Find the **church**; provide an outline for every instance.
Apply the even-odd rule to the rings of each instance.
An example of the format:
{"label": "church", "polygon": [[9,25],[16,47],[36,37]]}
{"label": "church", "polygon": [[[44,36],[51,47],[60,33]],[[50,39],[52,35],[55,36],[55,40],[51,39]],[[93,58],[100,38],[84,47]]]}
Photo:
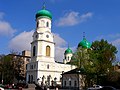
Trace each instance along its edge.
{"label": "church", "polygon": [[[61,63],[55,62],[55,58],[54,60],[55,54],[55,48],[54,37],[51,31],[52,21],[52,14],[47,10],[46,10],[44,6],[43,9],[37,12],[36,15],[36,29],[33,35],[33,41],[31,43],[31,59],[30,63],[27,64],[27,69],[26,73],[27,73],[26,77],[26,81],[29,83],[32,83],[33,81],[38,82],[38,79],[41,84],[42,80],[44,84],[47,83],[49,85],[51,85],[51,81],[56,81],[58,85],[59,84],[61,83],[61,77],[62,72],[65,72],[71,70],[75,68],[75,66],[72,66],[68,64]],[[64,63],[69,62],[72,56],[72,51],[69,47],[65,52],[65,56]]]}
{"label": "church", "polygon": [[[62,84],[61,83],[62,76],[61,76],[63,72],[66,72],[72,70],[76,68],[76,66],[68,64],[66,63],[70,62],[71,58],[73,54],[72,55],[72,51],[69,47],[67,48],[69,49],[65,50],[63,63],[57,62],[55,60],[55,48],[54,37],[51,30],[52,22],[52,15],[49,11],[45,9],[45,6],[43,6],[42,10],[39,10],[36,14],[36,29],[32,37],[33,37],[33,41],[31,43],[31,60],[27,65],[26,76],[26,80],[28,83],[37,82],[40,84],[42,83],[47,85],[50,86],[52,85],[52,81],[54,81],[58,84]],[[84,39],[83,41],[79,44],[84,44]]]}

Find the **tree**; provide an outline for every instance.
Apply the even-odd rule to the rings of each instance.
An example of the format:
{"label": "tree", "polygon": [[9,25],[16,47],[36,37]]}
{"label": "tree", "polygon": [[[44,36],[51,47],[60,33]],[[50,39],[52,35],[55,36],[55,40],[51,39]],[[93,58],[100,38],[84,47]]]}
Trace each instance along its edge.
{"label": "tree", "polygon": [[79,67],[80,70],[84,70],[84,71],[86,74],[86,80],[85,78],[86,82],[85,80],[86,86],[90,86],[91,84],[91,79],[95,77],[92,77],[95,75],[93,75],[96,68],[93,66],[93,62],[91,58],[90,60],[89,54],[91,50],[91,49],[84,48],[78,47],[75,53],[74,53],[70,63],[73,65],[76,65],[78,69]]}
{"label": "tree", "polygon": [[90,58],[94,58],[92,59],[97,61],[97,66],[96,64],[97,71],[95,72],[98,72],[100,74],[107,74],[105,73],[110,72],[111,69],[112,71],[112,63],[115,59],[116,58],[115,54],[117,53],[117,48],[111,44],[108,43],[107,40],[102,39],[101,41],[96,41],[92,43],[92,48],[91,46],[92,50],[92,53],[90,54]]}
{"label": "tree", "polygon": [[87,84],[91,83],[92,80],[92,83],[96,83],[97,84],[103,81],[101,80],[106,77],[108,73],[112,72],[113,68],[112,66],[112,62],[114,61],[116,57],[115,55],[117,52],[117,48],[111,44],[108,43],[107,40],[102,39],[99,41],[94,41],[92,44],[91,49],[83,48],[77,48],[76,52],[73,55],[71,62],[71,64],[73,64],[77,66],[79,67],[77,68],[83,68],[86,72],[86,82]]}
{"label": "tree", "polygon": [[89,57],[87,53],[87,49],[83,48],[77,48],[76,52],[73,54],[72,58],[70,63],[77,66],[78,68],[82,68],[87,64],[87,60]]}
{"label": "tree", "polygon": [[6,83],[12,83],[14,78],[14,70],[12,61],[10,56],[1,55],[0,62],[0,68],[1,76],[1,80],[5,81],[3,82]]}
{"label": "tree", "polygon": [[23,68],[20,68],[24,66],[22,66],[23,64],[23,57],[22,59],[20,55],[15,55],[18,53],[12,53],[14,54],[4,55],[0,55],[0,81],[4,80],[4,84],[13,83],[13,82],[16,78],[19,82],[19,80],[24,80],[25,78],[23,72]]}
{"label": "tree", "polygon": [[104,81],[102,81],[103,77],[105,78],[108,74],[112,72],[113,70],[112,62],[115,60],[116,56],[115,54],[117,53],[117,48],[111,44],[108,43],[107,40],[102,39],[99,41],[95,41],[93,42],[91,47],[92,49],[89,54],[90,55],[90,59],[94,60],[93,61],[93,64],[96,69],[95,68],[96,79],[96,83],[99,84],[102,82]]}
{"label": "tree", "polygon": [[14,74],[15,72],[15,77],[18,81],[21,80],[25,80],[25,77],[23,72],[24,70],[23,69],[24,61],[22,57],[21,56],[21,55],[10,54],[11,58],[12,57],[14,65],[13,66],[15,71]]}

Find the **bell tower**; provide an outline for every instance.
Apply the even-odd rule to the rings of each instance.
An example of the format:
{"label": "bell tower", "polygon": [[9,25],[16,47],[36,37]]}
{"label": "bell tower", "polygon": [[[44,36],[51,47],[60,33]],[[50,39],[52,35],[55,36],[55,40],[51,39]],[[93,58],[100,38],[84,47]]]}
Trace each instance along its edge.
{"label": "bell tower", "polygon": [[64,57],[63,61],[65,64],[70,62],[73,55],[73,53],[71,49],[70,49],[68,45],[68,48],[65,50]]}
{"label": "bell tower", "polygon": [[53,35],[51,32],[51,27],[52,15],[49,11],[45,9],[45,6],[43,6],[42,10],[39,10],[36,14],[36,30],[33,35],[33,40],[31,44],[31,61],[33,62],[38,61],[51,62],[55,62],[54,59],[54,47],[55,43],[53,41],[54,36]]}

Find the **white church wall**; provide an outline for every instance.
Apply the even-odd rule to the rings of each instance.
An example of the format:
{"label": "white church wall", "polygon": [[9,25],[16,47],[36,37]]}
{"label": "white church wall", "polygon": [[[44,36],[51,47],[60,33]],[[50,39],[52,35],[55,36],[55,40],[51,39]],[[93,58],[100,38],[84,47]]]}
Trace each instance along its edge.
{"label": "white church wall", "polygon": [[[39,27],[38,25],[37,32],[39,33],[43,33],[47,31],[51,32],[51,20],[47,18],[40,18],[39,20],[39,17],[37,21],[39,22]],[[46,28],[46,22],[49,22],[49,27]],[[43,21],[45,22],[42,22]]]}

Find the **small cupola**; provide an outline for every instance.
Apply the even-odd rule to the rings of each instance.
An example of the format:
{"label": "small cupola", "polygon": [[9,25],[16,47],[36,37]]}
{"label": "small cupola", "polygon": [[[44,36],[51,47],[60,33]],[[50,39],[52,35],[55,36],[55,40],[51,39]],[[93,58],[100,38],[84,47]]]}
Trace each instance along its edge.
{"label": "small cupola", "polygon": [[80,47],[89,49],[90,47],[91,49],[91,43],[86,40],[85,36],[83,36],[83,40],[78,44],[78,49]]}
{"label": "small cupola", "polygon": [[52,19],[52,15],[49,11],[45,9],[45,4],[42,9],[43,10],[39,10],[36,14],[36,20],[38,18],[45,17],[51,19]]}
{"label": "small cupola", "polygon": [[68,47],[65,51],[64,55],[65,54],[72,54],[72,50]]}

